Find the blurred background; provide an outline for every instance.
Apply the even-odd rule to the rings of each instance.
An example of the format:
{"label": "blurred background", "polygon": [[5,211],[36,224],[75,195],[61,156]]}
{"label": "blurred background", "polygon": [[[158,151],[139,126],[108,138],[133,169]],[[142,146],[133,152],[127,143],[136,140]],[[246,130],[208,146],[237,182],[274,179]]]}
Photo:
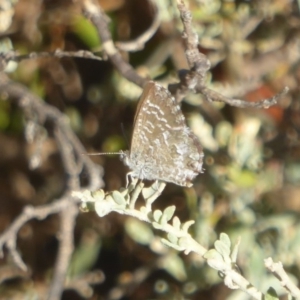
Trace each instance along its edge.
{"label": "blurred background", "polygon": [[[209,87],[229,97],[256,101],[273,96],[288,85],[290,92],[279,100],[279,104],[268,109],[241,109],[218,103],[208,103],[201,95],[189,94],[181,104],[188,123],[203,145],[205,157],[204,164],[205,172],[195,179],[193,188],[188,189],[170,184],[153,206],[162,209],[170,205],[176,205],[176,214],[182,222],[192,219],[196,221],[189,231],[197,241],[206,248],[211,248],[221,232],[226,232],[234,242],[241,236],[241,243],[238,264],[242,274],[256,287],[264,292],[272,285],[285,300],[279,282],[264,268],[263,259],[270,256],[276,261],[280,260],[291,277],[299,283],[300,273],[300,226],[299,222],[300,204],[300,112],[299,91],[300,69],[299,35],[300,31],[299,2],[288,0],[227,1],[215,0],[188,0],[187,4],[192,12],[194,29],[199,35],[199,50],[208,56],[213,68],[206,78]],[[78,215],[75,230],[75,250],[68,274],[70,282],[80,282],[100,271],[104,281],[93,285],[90,291],[80,290],[80,284],[71,286],[64,292],[63,299],[250,299],[246,294],[228,289],[216,272],[195,255],[187,255],[161,246],[159,239],[164,234],[134,219],[113,213],[101,219],[93,211]],[[78,58],[48,58],[29,59],[11,66],[9,75],[12,80],[19,82],[50,105],[57,108],[68,117],[70,125],[83,144],[87,153],[125,150],[129,148],[134,115],[141,89],[123,78],[109,62]],[[0,232],[4,231],[28,203],[34,206],[50,203],[65,191],[66,175],[50,124],[45,124],[40,150],[42,161],[38,168],[32,169],[28,163],[37,146],[26,141],[24,127],[27,120],[20,108],[0,93],[0,170]],[[101,54],[101,42],[92,24],[81,14],[80,1],[3,0],[0,4],[1,34],[1,47],[13,48],[22,54],[60,49],[67,51],[88,50]],[[162,21],[159,28],[143,49],[134,53],[122,52],[123,58],[131,64],[141,76],[152,78],[164,84],[177,82],[177,70],[187,67],[181,34],[182,26],[175,0],[142,1],[138,0],[98,0],[101,6],[110,19],[110,28],[114,41],[123,42],[137,38],[150,27],[157,13]],[[25,274],[15,268],[7,255],[0,260],[0,299],[30,299],[48,288],[56,256],[59,219],[55,214],[42,221],[29,221],[18,234],[18,248],[31,273]],[[104,167],[105,192],[125,186],[127,169],[117,156],[95,156],[92,161]]]}

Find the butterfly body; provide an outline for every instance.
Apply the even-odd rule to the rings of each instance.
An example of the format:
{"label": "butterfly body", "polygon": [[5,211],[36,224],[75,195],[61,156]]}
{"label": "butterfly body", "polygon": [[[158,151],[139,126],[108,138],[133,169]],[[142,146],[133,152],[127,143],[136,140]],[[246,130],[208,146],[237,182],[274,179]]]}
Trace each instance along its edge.
{"label": "butterfly body", "polygon": [[131,171],[128,175],[144,180],[157,180],[174,183],[178,185],[190,187],[192,185],[191,181],[202,171],[203,157],[203,151],[198,139],[186,124],[185,119],[178,104],[167,89],[154,82],[150,81],[145,87],[140,100],[135,117],[133,134],[131,144],[130,151],[123,152],[122,158],[125,164],[129,167]]}

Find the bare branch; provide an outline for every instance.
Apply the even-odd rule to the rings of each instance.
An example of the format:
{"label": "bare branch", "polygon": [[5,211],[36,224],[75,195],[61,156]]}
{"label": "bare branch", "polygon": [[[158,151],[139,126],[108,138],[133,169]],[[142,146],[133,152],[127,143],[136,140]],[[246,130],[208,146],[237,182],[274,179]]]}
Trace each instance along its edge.
{"label": "bare branch", "polygon": [[105,279],[105,277],[102,271],[98,270],[93,271],[85,274],[79,277],[72,279],[65,284],[65,289],[71,289],[75,291],[82,297],[87,299],[92,297],[93,293],[93,289],[91,285],[99,284],[103,282]]}
{"label": "bare branch", "polygon": [[208,101],[212,102],[217,101],[226,103],[232,106],[243,108],[251,107],[254,108],[268,108],[276,104],[278,99],[285,95],[286,95],[290,88],[286,87],[281,91],[281,92],[270,98],[265,99],[255,102],[249,102],[244,100],[234,99],[229,98],[222,95],[221,94],[209,89],[203,86],[202,91],[203,95],[205,96]]}
{"label": "bare branch", "polygon": [[78,163],[74,154],[72,144],[68,142],[70,141],[65,141],[65,136],[64,136],[59,128],[57,128],[54,133],[58,142],[58,147],[60,148],[60,152],[62,157],[62,163],[64,164],[65,170],[68,175],[68,184],[67,190],[71,191],[74,190],[78,190],[80,187],[80,183],[79,176],[82,170],[82,161],[83,160],[79,159]]}
{"label": "bare branch", "polygon": [[[70,147],[72,144],[72,150],[78,159],[77,168],[85,168],[90,181],[89,182],[89,186],[93,191],[103,185],[101,178],[103,171],[101,167],[93,163],[88,156],[80,155],[85,152],[85,150],[75,134],[71,129],[65,115],[64,115],[57,109],[45,103],[38,97],[32,94],[23,86],[8,79],[8,77],[2,73],[0,75],[0,90],[13,100],[17,102],[22,109],[27,109],[32,110],[37,117],[40,124],[42,124],[47,120],[52,121],[64,137],[60,140],[61,142],[60,147]],[[68,168],[69,174],[75,171]],[[78,169],[75,169],[78,173]]]}
{"label": "bare branch", "polygon": [[49,216],[49,215],[54,214],[69,208],[70,203],[79,202],[77,199],[70,196],[66,196],[61,198],[54,202],[43,206],[35,207],[29,205],[24,208],[23,211],[4,232],[0,235],[0,257],[3,257],[3,247],[6,246],[9,251],[16,255],[15,260],[16,264],[23,270],[27,270],[27,268],[19,254],[16,250],[16,244],[17,235],[21,227],[27,222],[32,219],[42,220]]}
{"label": "bare branch", "polygon": [[10,279],[21,278],[27,278],[31,275],[30,273],[32,272],[25,272],[16,266],[10,265],[5,265],[7,266],[2,266],[0,269],[0,284],[1,284],[5,281]]}
{"label": "bare branch", "polygon": [[123,42],[116,42],[116,47],[123,51],[133,52],[144,49],[144,46],[147,41],[152,37],[159,27],[160,25],[160,19],[159,14],[157,11],[155,18],[150,26],[147,31],[137,38],[131,41]]}
{"label": "bare branch", "polygon": [[111,61],[115,67],[124,77],[141,87],[142,87],[146,84],[147,80],[139,75],[138,74],[129,63],[124,60],[118,50],[115,46],[113,41],[108,27],[109,19],[105,13],[102,10],[96,1],[92,0],[83,0],[83,10],[84,14],[88,17],[95,26],[102,41],[103,49],[108,57]]}
{"label": "bare branch", "polygon": [[271,272],[280,280],[282,285],[291,295],[297,299],[300,299],[300,291],[298,287],[294,284],[285,271],[281,262],[275,263],[271,257],[270,257],[266,259],[265,260],[265,265],[267,269]]}
{"label": "bare branch", "polygon": [[59,235],[59,247],[58,254],[55,265],[53,277],[49,291],[47,299],[50,300],[57,300],[61,299],[61,295],[64,287],[64,283],[71,258],[74,248],[74,237],[73,239],[76,218],[79,211],[77,205],[73,203],[70,203],[68,209],[64,209],[60,214],[61,225]]}
{"label": "bare branch", "polygon": [[178,8],[180,12],[180,16],[184,27],[184,30],[182,36],[184,40],[186,49],[186,56],[190,67],[190,71],[186,71],[185,76],[181,78],[180,86],[180,90],[185,91],[188,89],[193,90],[197,85],[203,86],[206,73],[210,68],[211,64],[205,55],[199,52],[198,47],[198,42],[199,42],[197,33],[193,30],[192,23],[192,19],[191,12],[187,8],[182,0],[177,0]]}
{"label": "bare branch", "polygon": [[68,57],[82,58],[87,59],[91,59],[101,61],[103,60],[103,58],[95,55],[95,54],[91,52],[86,50],[72,51],[63,51],[59,49],[58,49],[53,52],[32,52],[28,54],[24,55],[20,55],[15,51],[9,51],[4,53],[0,53],[0,66],[1,66],[0,70],[3,70],[9,61],[12,61],[19,62],[23,60],[34,59],[42,58],[55,57],[59,58]]}
{"label": "bare branch", "polygon": [[[85,150],[76,136],[70,128],[65,116],[56,109],[44,103],[36,96],[30,93],[26,88],[21,85],[10,81],[2,72],[0,75],[0,89],[8,97],[16,101],[23,110],[27,113],[27,117],[36,119],[42,125],[47,119],[53,122],[55,135],[65,169],[68,175],[67,182],[66,195],[71,191],[80,189],[80,174],[84,166],[90,179],[89,185],[91,189],[96,189],[100,187],[102,183],[100,178],[102,171],[99,166],[96,165],[86,156],[81,155]],[[78,213],[78,207],[71,196],[64,196],[56,202],[43,206],[36,207],[26,206],[22,214],[21,213],[11,225],[0,237],[0,254],[3,255],[3,247],[6,246],[14,261],[23,270],[27,270],[26,266],[17,250],[17,234],[20,229],[25,223],[34,218],[43,219],[51,214],[60,213],[61,220],[59,249],[54,272],[53,279],[48,295],[49,300],[60,299],[64,287],[64,283],[69,263],[73,250],[73,232],[75,225],[75,220]]]}
{"label": "bare branch", "polygon": [[170,85],[169,89],[175,96],[177,101],[180,102],[188,90],[203,94],[209,102],[215,101],[224,102],[230,105],[243,108],[249,107],[262,108],[267,108],[276,104],[278,99],[283,96],[288,92],[288,88],[286,86],[280,93],[269,99],[262,100],[255,103],[237,99],[232,99],[224,96],[214,91],[207,88],[204,81],[206,73],[210,68],[210,63],[206,56],[198,51],[198,35],[193,31],[191,13],[187,8],[182,0],[177,0],[181,18],[184,28],[183,37],[185,41],[186,55],[190,68],[190,70],[182,70],[179,75],[180,77],[180,83]]}

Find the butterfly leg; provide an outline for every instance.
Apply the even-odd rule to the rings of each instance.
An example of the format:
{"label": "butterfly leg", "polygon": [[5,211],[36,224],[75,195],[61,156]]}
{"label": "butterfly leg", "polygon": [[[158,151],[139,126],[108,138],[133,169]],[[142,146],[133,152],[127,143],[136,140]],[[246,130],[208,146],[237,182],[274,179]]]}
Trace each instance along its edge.
{"label": "butterfly leg", "polygon": [[128,190],[128,193],[131,193],[136,187],[138,182],[138,178],[132,177],[131,176],[131,180],[130,184],[128,180],[127,182],[127,175],[126,178],[126,188],[124,188]]}
{"label": "butterfly leg", "polygon": [[126,188],[128,188],[131,184],[129,185],[130,180],[128,179],[130,178],[132,183],[133,183],[135,186],[137,182],[137,178],[133,176],[133,172],[128,172],[126,175]]}
{"label": "butterfly leg", "polygon": [[132,192],[131,194],[129,207],[131,208],[129,209],[133,209],[135,208],[135,204],[144,186],[144,184],[141,180],[138,184],[137,183],[138,179],[133,179],[137,181],[134,183],[137,184],[135,187]]}
{"label": "butterfly leg", "polygon": [[166,185],[166,183],[157,180],[148,188],[143,189],[142,193],[146,203],[146,207],[148,211],[151,211],[151,207],[153,202],[160,196]]}

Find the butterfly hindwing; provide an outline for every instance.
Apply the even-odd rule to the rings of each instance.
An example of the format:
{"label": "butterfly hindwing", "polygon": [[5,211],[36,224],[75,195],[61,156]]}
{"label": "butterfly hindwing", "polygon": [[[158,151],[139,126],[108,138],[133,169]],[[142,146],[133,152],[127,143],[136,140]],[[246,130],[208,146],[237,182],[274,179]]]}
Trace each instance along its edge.
{"label": "butterfly hindwing", "polygon": [[134,121],[134,127],[130,151],[125,156],[124,161],[130,167],[132,176],[142,179],[155,180],[159,180],[173,183],[184,186],[192,186],[191,182],[202,170],[203,153],[202,148],[197,138],[186,125],[184,116],[179,106],[168,90],[151,80],[144,89],[139,102]]}

